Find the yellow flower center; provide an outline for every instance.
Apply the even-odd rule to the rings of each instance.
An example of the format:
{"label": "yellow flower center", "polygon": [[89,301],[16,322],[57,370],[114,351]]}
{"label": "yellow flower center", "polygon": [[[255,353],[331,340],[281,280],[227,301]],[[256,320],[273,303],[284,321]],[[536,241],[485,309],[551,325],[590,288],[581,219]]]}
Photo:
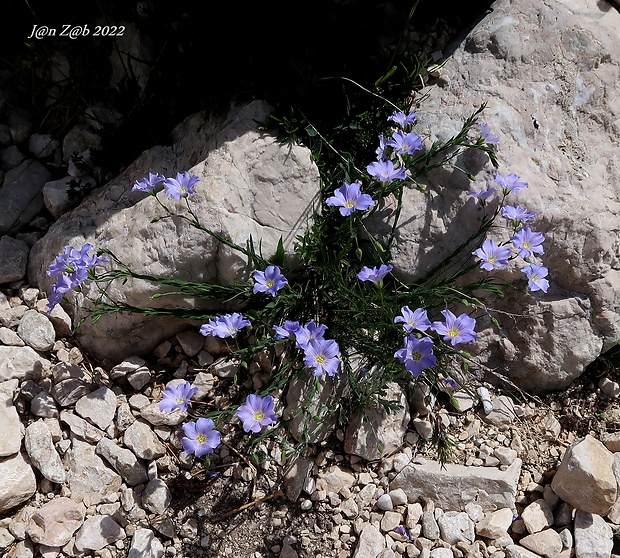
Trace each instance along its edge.
{"label": "yellow flower center", "polygon": [[206,441],[206,436],[203,434],[198,434],[196,438],[196,442],[199,444],[204,444]]}
{"label": "yellow flower center", "polygon": [[529,249],[531,246],[531,244],[527,241],[523,241],[522,246],[527,249]]}
{"label": "yellow flower center", "polygon": [[316,358],[317,365],[318,364],[324,364],[326,361],[327,360],[325,356],[321,354],[319,354]]}
{"label": "yellow flower center", "polygon": [[348,208],[353,208],[354,206],[354,202],[350,200],[347,200],[345,203],[345,207]]}
{"label": "yellow flower center", "polygon": [[491,263],[495,263],[496,261],[496,260],[495,256],[489,256],[487,259],[488,262]]}
{"label": "yellow flower center", "polygon": [[451,337],[455,338],[459,336],[459,330],[455,328],[452,328],[448,330],[448,335]]}
{"label": "yellow flower center", "polygon": [[275,284],[276,283],[272,280],[268,280],[266,283],[266,286],[269,288],[273,288]]}
{"label": "yellow flower center", "polygon": [[411,359],[417,361],[421,360],[422,356],[422,354],[418,351],[416,351],[411,353]]}
{"label": "yellow flower center", "polygon": [[265,417],[264,413],[261,411],[256,411],[254,414],[254,419],[259,422],[263,420]]}

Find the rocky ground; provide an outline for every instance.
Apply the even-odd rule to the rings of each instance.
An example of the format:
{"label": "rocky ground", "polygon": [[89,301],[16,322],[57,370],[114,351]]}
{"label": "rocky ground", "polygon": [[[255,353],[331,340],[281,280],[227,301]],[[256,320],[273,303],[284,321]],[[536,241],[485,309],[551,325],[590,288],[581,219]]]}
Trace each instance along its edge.
{"label": "rocky ground", "polygon": [[[190,329],[161,344],[149,359],[132,358],[112,368],[90,361],[69,335],[69,317],[58,307],[48,319],[42,311],[47,303],[40,292],[26,286],[4,290],[0,298],[0,366],[3,436],[0,442],[2,478],[8,479],[0,491],[0,542],[5,556],[162,556],[340,556],[469,556],[580,556],[609,556],[620,517],[613,464],[620,448],[618,384],[612,370],[596,369],[569,391],[541,400],[517,401],[505,395],[493,398],[495,410],[487,415],[475,401],[462,394],[462,412],[447,409],[439,414],[458,444],[444,470],[436,465],[434,449],[425,441],[431,431],[427,410],[419,402],[411,406],[413,417],[400,448],[373,463],[344,451],[344,430],[337,428],[324,441],[307,447],[299,458],[286,460],[281,442],[266,439],[249,452],[249,441],[234,422],[222,429],[223,442],[212,458],[209,470],[181,454],[179,425],[187,416],[178,410],[169,415],[158,411],[157,401],[166,382],[184,379],[199,387],[197,411],[220,403],[258,382],[263,370],[234,384],[230,366],[221,357],[221,347]],[[572,448],[571,471],[560,466],[570,445],[583,440]],[[263,455],[258,462],[251,459],[252,452]],[[556,486],[553,479],[562,473],[563,481]]]}
{"label": "rocky ground", "polygon": [[[613,535],[620,527],[618,491],[620,444],[620,383],[615,367],[597,362],[570,389],[539,399],[516,393],[503,393],[488,385],[493,409],[488,413],[474,395],[476,386],[459,394],[460,410],[447,406],[433,416],[420,388],[410,394],[407,413],[377,414],[379,440],[393,438],[395,429],[400,440],[387,455],[372,459],[378,448],[370,442],[352,441],[346,425],[336,425],[320,440],[294,454],[293,440],[265,439],[251,446],[253,439],[241,432],[236,418],[222,428],[222,441],[207,467],[181,453],[180,439],[186,412],[160,413],[157,403],[167,383],[188,380],[199,389],[195,411],[208,411],[261,386],[271,372],[274,362],[257,362],[246,376],[224,358],[225,348],[191,328],[165,341],[148,357],[133,357],[118,365],[88,357],[72,335],[71,317],[59,306],[47,317],[47,295],[28,285],[26,270],[29,249],[53,221],[77,202],[67,194],[67,182],[81,177],[80,190],[103,179],[99,172],[86,173],[72,153],[80,153],[88,171],[87,151],[97,132],[86,125],[63,137],[34,133],[27,109],[15,107],[12,92],[4,90],[0,99],[4,121],[0,125],[0,184],[22,184],[22,203],[2,199],[6,210],[0,218],[0,358],[0,556],[14,558],[69,556],[129,557],[190,556],[356,558],[423,557],[443,558],[564,557],[592,558],[620,554]],[[430,440],[433,420],[440,420],[457,444],[444,468],[439,466]],[[414,36],[438,62],[451,31]],[[26,199],[29,184],[46,183],[41,199]],[[296,403],[280,393],[278,416]],[[98,118],[116,118],[119,114],[98,108]],[[50,180],[58,167],[67,172],[64,178]]]}

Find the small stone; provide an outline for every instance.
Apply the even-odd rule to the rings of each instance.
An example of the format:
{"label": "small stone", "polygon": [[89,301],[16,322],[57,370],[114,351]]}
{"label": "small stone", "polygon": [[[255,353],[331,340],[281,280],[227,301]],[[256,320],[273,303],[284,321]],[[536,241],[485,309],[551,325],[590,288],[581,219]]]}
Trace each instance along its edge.
{"label": "small stone", "polygon": [[389,494],[383,494],[378,498],[377,503],[377,507],[382,510],[387,511],[392,510],[394,506],[391,498]]}
{"label": "small stone", "polygon": [[111,423],[116,412],[117,398],[114,392],[110,389],[106,387],[102,387],[82,397],[76,402],[75,411],[81,416],[99,428],[105,430]]}
{"label": "small stone", "polygon": [[55,341],[55,330],[49,318],[35,310],[28,310],[23,315],[20,321],[17,329],[17,333],[27,345],[38,351],[44,352],[52,349]]}
{"label": "small stone", "polygon": [[542,498],[532,503],[523,510],[521,516],[529,533],[536,533],[548,527],[552,526],[554,520],[552,511],[548,505]]}
{"label": "small stone", "polygon": [[55,547],[61,547],[68,543],[74,532],[82,526],[85,516],[85,508],[83,504],[79,504],[66,497],[60,497],[49,502],[33,513],[27,527],[27,534],[34,543]]}
{"label": "small stone", "polygon": [[391,511],[386,511],[383,516],[380,523],[381,531],[385,533],[392,531],[399,526],[402,520],[402,516],[400,513]]}
{"label": "small stone", "polygon": [[555,558],[561,552],[563,547],[562,542],[558,533],[552,529],[545,529],[545,530],[531,534],[523,538],[519,542],[519,544],[539,555],[549,558]]}
{"label": "small stone", "polygon": [[160,514],[161,516],[170,505],[172,498],[171,494],[165,482],[160,479],[154,479],[149,482],[142,495],[142,502],[143,506],[153,513]]}
{"label": "small stone", "polygon": [[126,538],[126,533],[122,528],[111,516],[105,515],[97,515],[88,518],[77,533],[75,539],[75,546],[78,551],[82,552],[86,550],[98,551],[109,545]]}

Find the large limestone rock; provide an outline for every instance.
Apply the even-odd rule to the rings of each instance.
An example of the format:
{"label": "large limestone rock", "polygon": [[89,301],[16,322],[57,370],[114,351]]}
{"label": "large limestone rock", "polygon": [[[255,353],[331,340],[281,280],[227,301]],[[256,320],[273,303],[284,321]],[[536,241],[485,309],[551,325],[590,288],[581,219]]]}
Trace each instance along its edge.
{"label": "large limestone rock", "polygon": [[[193,115],[176,128],[173,146],[157,146],[142,155],[121,175],[92,195],[73,211],[62,216],[33,248],[29,265],[29,281],[48,292],[52,282],[45,273],[56,255],[68,244],[80,246],[87,242],[98,248],[107,248],[119,256],[132,270],[150,275],[196,281],[227,283],[248,280],[250,271],[244,256],[195,228],[182,218],[166,218],[152,224],[153,217],[165,215],[157,200],[182,213],[185,202],[166,199],[163,191],[158,194],[158,200],[143,193],[130,191],[134,182],[152,172],[160,172],[166,176],[176,176],[176,172],[188,171],[200,178],[190,203],[204,226],[245,247],[251,235],[256,244],[262,239],[262,254],[268,258],[274,254],[281,236],[287,254],[292,254],[295,237],[307,228],[318,200],[319,182],[318,172],[307,149],[293,145],[281,145],[275,137],[258,131],[256,121],[265,120],[270,108],[263,102],[256,101],[231,112],[225,122],[208,120],[203,114]],[[118,362],[127,356],[152,350],[159,342],[180,330],[184,322],[169,317],[153,318],[132,314],[113,314],[104,317],[94,326],[87,320],[78,331],[78,337],[86,350],[100,358],[107,357]],[[175,306],[196,307],[200,302],[176,297],[149,298],[163,289],[137,280],[111,285],[107,292],[116,300],[135,306]],[[86,314],[78,308],[86,304],[85,296],[95,296],[95,287],[86,285],[83,294],[70,294],[74,322]]]}
{"label": "large limestone rock", "polygon": [[504,471],[495,468],[467,466],[448,463],[443,466],[437,461],[428,461],[422,464],[412,463],[406,466],[394,479],[390,484],[390,490],[401,489],[407,494],[408,502],[412,503],[422,500],[433,500],[437,506],[447,510],[458,511],[465,511],[465,506],[472,502],[480,505],[485,512],[506,508],[514,509],[517,486],[522,464],[521,459],[516,459],[514,463]]}
{"label": "large limestone rock", "polygon": [[0,514],[28,500],[36,491],[37,486],[35,474],[31,466],[27,460],[27,456],[20,452],[10,457],[4,458],[0,458],[0,488]]}
{"label": "large limestone rock", "polygon": [[[549,270],[549,293],[511,293],[504,299],[486,298],[486,305],[511,313],[510,317],[499,316],[505,328],[502,340],[489,323],[479,325],[480,338],[474,349],[486,362],[526,390],[541,392],[567,387],[599,354],[620,339],[620,159],[617,152],[620,129],[620,13],[598,0],[552,0],[547,2],[498,0],[489,14],[461,41],[442,69],[440,78],[421,92],[425,97],[418,111],[417,131],[430,142],[455,136],[464,121],[481,103],[489,103],[481,118],[501,137],[498,153],[501,174],[517,173],[530,187],[510,197],[513,205],[521,205],[539,214],[531,226],[545,235],[543,263]],[[415,279],[440,262],[478,226],[483,210],[465,193],[473,188],[462,172],[450,169],[434,171],[426,180],[430,194],[411,189],[405,190],[393,262],[397,273],[404,279]],[[495,183],[491,168],[477,157],[465,155],[456,164],[477,177],[473,189],[480,190]],[[373,228],[388,234],[394,209],[388,204],[377,212]],[[511,265],[501,276],[520,287],[526,285],[519,265]],[[497,229],[494,238],[506,241],[506,231]]]}
{"label": "large limestone rock", "polygon": [[567,449],[552,481],[551,487],[556,494],[575,508],[587,512],[604,516],[608,514],[616,500],[617,492],[617,481],[613,470],[614,460],[613,454],[600,442],[588,434],[586,437],[574,443]]}

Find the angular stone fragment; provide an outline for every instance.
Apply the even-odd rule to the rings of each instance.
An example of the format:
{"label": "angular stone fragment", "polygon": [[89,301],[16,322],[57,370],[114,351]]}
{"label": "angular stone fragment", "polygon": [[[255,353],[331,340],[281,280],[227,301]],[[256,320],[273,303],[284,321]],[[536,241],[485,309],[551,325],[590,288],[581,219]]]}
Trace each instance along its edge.
{"label": "angular stone fragment", "polygon": [[383,407],[355,411],[352,416],[347,427],[344,444],[344,448],[347,453],[359,456],[369,461],[379,459],[386,455],[392,453],[402,445],[410,418],[407,401],[405,394],[398,384],[391,382],[386,385],[385,400],[395,402],[401,409],[389,414]]}
{"label": "angular stone fragment", "polygon": [[146,468],[140,463],[135,455],[129,450],[120,447],[108,438],[102,438],[98,443],[95,450],[97,454],[103,457],[121,476],[129,486],[135,486],[148,480],[148,476]]}
{"label": "angular stone fragment", "polygon": [[78,414],[92,423],[104,431],[109,426],[113,419],[116,412],[117,398],[114,392],[110,389],[106,387],[102,387],[80,398],[76,403],[75,410]]}
{"label": "angular stone fragment", "polygon": [[21,240],[15,239],[7,235],[0,236],[0,284],[17,281],[23,278],[26,272],[26,268],[28,259],[29,248],[27,244]]}
{"label": "angular stone fragment", "polygon": [[20,451],[21,443],[24,433],[24,429],[17,411],[13,403],[13,395],[18,386],[18,382],[16,379],[0,383],[0,423],[1,427],[0,444],[0,458],[15,455]]}
{"label": "angular stone fragment", "polygon": [[106,465],[102,459],[95,453],[95,449],[89,444],[72,435],[72,447],[65,455],[65,462],[67,469],[67,477],[72,499],[78,502],[82,500],[87,507],[115,499],[122,483],[122,478]]}
{"label": "angular stone fragment", "polygon": [[543,499],[539,499],[528,505],[523,511],[521,515],[528,533],[536,533],[553,525],[554,520],[552,511],[548,504]]}
{"label": "angular stone fragment", "polygon": [[115,542],[126,538],[126,534],[123,528],[109,515],[97,515],[88,518],[77,533],[75,540],[75,548],[81,552],[88,550],[97,551]]}
{"label": "angular stone fragment", "polygon": [[44,371],[50,369],[50,362],[42,357],[33,349],[27,346],[20,347],[0,346],[0,382],[12,379],[16,379],[20,380],[29,379],[38,380]]}
{"label": "angular stone fragment", "polygon": [[519,544],[541,556],[548,558],[555,558],[562,551],[563,545],[559,534],[552,529],[545,529],[545,530],[531,534],[523,538],[519,542]]}
{"label": "angular stone fragment", "polygon": [[496,511],[488,513],[480,520],[475,524],[476,533],[480,536],[492,539],[500,538],[506,535],[509,528],[513,521],[513,511],[509,508],[503,508]]}
{"label": "angular stone fragment", "polygon": [[27,533],[31,540],[35,543],[53,547],[62,547],[70,541],[74,532],[82,526],[85,516],[85,506],[65,497],[60,497],[52,500],[33,513],[27,527]]}
{"label": "angular stone fragment", "polygon": [[394,479],[390,484],[390,489],[402,488],[407,494],[410,503],[422,500],[432,499],[437,506],[447,510],[463,511],[468,503],[474,502],[480,505],[485,512],[492,511],[501,508],[514,508],[516,491],[522,463],[520,459],[516,459],[514,463],[504,471],[488,467],[470,467],[448,463],[443,468],[439,462],[429,460],[423,464],[409,463]]}
{"label": "angular stone fragment", "polygon": [[377,527],[370,523],[366,523],[363,528],[359,538],[353,558],[376,558],[385,547],[386,544],[383,536]]}
{"label": "angular stone fragment", "polygon": [[613,532],[611,526],[599,515],[577,510],[575,517],[574,533],[575,551],[576,558],[609,558],[613,548]]}
{"label": "angular stone fragment", "polygon": [[28,461],[25,453],[20,452],[12,456],[4,458],[0,458],[0,514],[1,514],[29,499],[35,492],[37,487],[35,474]]}
{"label": "angular stone fragment", "polygon": [[452,545],[455,545],[460,542],[474,543],[475,531],[474,523],[466,512],[461,512],[449,511],[441,515],[437,520],[441,535],[442,540]]}
{"label": "angular stone fragment", "polygon": [[572,444],[566,451],[551,484],[553,491],[563,500],[578,509],[603,516],[608,514],[616,500],[617,492],[617,483],[613,470],[613,454],[600,442],[588,434],[586,437]]}
{"label": "angular stone fragment", "polygon": [[135,420],[132,424],[128,426],[124,433],[123,438],[124,445],[130,449],[138,457],[143,459],[152,460],[164,455],[166,450],[164,445],[162,444],[149,426],[139,420]]}
{"label": "angular stone fragment", "polygon": [[80,417],[68,411],[64,410],[60,414],[60,420],[68,425],[71,431],[72,432],[87,442],[96,443],[104,437],[105,433]]}
{"label": "angular stone fragment", "polygon": [[163,514],[170,504],[172,499],[171,494],[165,482],[159,478],[155,478],[148,483],[142,494],[142,503],[144,507],[153,513],[160,515]]}
{"label": "angular stone fragment", "polygon": [[[65,471],[61,460],[53,444],[51,432],[43,420],[39,420],[32,423],[26,428],[25,439],[25,447],[33,465],[40,471],[43,476],[52,482],[62,484],[64,483],[66,478]],[[50,546],[63,546],[46,543],[41,543]]]}
{"label": "angular stone fragment", "polygon": [[136,530],[133,536],[131,546],[129,550],[128,558],[161,558],[164,553],[164,548],[162,544],[150,529],[141,528]]}

